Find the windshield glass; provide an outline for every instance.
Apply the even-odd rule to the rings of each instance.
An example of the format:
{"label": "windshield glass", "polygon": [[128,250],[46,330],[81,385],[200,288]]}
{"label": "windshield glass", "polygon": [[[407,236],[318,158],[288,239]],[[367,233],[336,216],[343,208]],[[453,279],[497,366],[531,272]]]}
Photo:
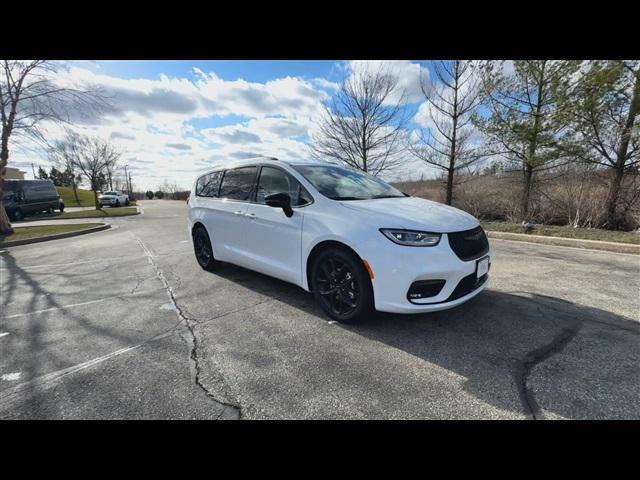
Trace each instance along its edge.
{"label": "windshield glass", "polygon": [[403,193],[381,180],[366,173],[339,166],[331,165],[292,165],[292,167],[300,173],[323,195],[334,200],[363,200],[379,198],[405,197]]}
{"label": "windshield glass", "polygon": [[103,195],[107,195],[116,196],[117,194],[117,192],[104,192]]}

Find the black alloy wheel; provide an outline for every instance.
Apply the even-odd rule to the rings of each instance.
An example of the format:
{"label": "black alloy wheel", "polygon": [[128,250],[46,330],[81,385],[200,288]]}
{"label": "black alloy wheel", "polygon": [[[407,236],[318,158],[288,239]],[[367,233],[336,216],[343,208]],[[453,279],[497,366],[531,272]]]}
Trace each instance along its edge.
{"label": "black alloy wheel", "polygon": [[210,271],[214,269],[216,261],[213,255],[213,252],[209,236],[205,228],[201,226],[197,226],[193,232],[193,241],[196,258],[200,266],[204,269]]}
{"label": "black alloy wheel", "polygon": [[349,252],[338,249],[331,249],[323,252],[316,258],[312,270],[312,286],[315,297],[321,307],[332,319],[345,323],[358,323],[365,320],[373,311],[373,295],[371,283],[362,261],[354,255]]}

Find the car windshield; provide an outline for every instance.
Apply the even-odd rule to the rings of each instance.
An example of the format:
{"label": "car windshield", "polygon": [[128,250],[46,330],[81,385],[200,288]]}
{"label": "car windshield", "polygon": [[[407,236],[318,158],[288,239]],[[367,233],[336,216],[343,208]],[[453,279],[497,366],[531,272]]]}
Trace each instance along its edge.
{"label": "car windshield", "polygon": [[339,200],[364,200],[380,198],[388,198],[405,197],[403,193],[381,180],[366,173],[339,166],[331,165],[292,165],[292,167],[305,177],[319,192],[330,199]]}
{"label": "car windshield", "polygon": [[117,196],[118,195],[117,192],[104,192],[103,195]]}

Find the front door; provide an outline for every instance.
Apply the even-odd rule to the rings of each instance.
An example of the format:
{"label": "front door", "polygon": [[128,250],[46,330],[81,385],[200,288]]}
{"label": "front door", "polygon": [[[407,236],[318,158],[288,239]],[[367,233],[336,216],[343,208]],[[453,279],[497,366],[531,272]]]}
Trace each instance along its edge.
{"label": "front door", "polygon": [[[247,229],[250,233],[245,240],[247,247],[247,267],[260,272],[300,285],[302,276],[301,253],[301,244],[302,226],[304,214],[302,209],[296,207],[309,202],[309,196],[305,192],[301,195],[300,191],[303,187],[290,175],[282,169],[269,166],[262,166],[258,181],[255,203],[249,204],[246,215],[250,225]],[[281,208],[270,207],[265,204],[265,197],[277,193],[287,193],[290,197],[294,212],[291,217],[287,217]]]}

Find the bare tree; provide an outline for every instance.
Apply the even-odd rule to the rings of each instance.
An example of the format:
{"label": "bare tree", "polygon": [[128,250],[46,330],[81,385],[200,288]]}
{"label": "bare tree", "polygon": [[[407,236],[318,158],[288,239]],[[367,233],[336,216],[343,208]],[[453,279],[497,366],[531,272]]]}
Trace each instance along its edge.
{"label": "bare tree", "polygon": [[400,154],[405,148],[404,138],[406,119],[404,105],[405,96],[398,86],[398,78],[387,69],[382,67],[374,70],[359,65],[343,81],[339,91],[324,108],[324,115],[320,122],[319,132],[312,137],[312,151],[316,157],[332,159],[351,167],[376,175],[389,171],[400,165],[401,161]]}
{"label": "bare tree", "polygon": [[74,115],[81,115],[102,105],[101,96],[95,91],[78,89],[62,85],[56,81],[56,74],[59,69],[59,64],[41,60],[26,61],[16,60],[3,60],[0,65],[0,117],[2,130],[0,136],[0,233],[9,234],[13,232],[2,201],[5,175],[10,152],[9,141],[12,137],[27,136],[37,140],[44,140],[41,124],[48,122],[69,122]]}
{"label": "bare tree", "polygon": [[61,142],[58,143],[48,149],[48,158],[52,165],[62,171],[64,171],[69,183],[72,188],[75,200],[78,206],[82,206],[77,190],[80,182],[82,180],[81,175],[78,175],[76,166],[72,163],[70,154],[65,149],[61,148]]}
{"label": "bare tree", "polygon": [[86,178],[94,194],[95,208],[99,211],[98,192],[108,181],[106,176],[108,171],[114,171],[121,154],[111,143],[98,137],[82,136],[74,132],[69,131],[63,140],[58,141],[51,147],[50,156],[61,159]]}
{"label": "bare tree", "polygon": [[411,142],[409,148],[414,155],[424,162],[445,172],[446,180],[446,204],[452,205],[455,172],[468,169],[482,157],[481,149],[472,145],[471,138],[474,132],[472,118],[481,100],[481,89],[480,78],[473,62],[460,60],[430,62],[436,78],[431,81],[427,75],[421,76],[421,86],[426,102],[427,112],[430,121],[428,127],[417,131],[417,139]]}

